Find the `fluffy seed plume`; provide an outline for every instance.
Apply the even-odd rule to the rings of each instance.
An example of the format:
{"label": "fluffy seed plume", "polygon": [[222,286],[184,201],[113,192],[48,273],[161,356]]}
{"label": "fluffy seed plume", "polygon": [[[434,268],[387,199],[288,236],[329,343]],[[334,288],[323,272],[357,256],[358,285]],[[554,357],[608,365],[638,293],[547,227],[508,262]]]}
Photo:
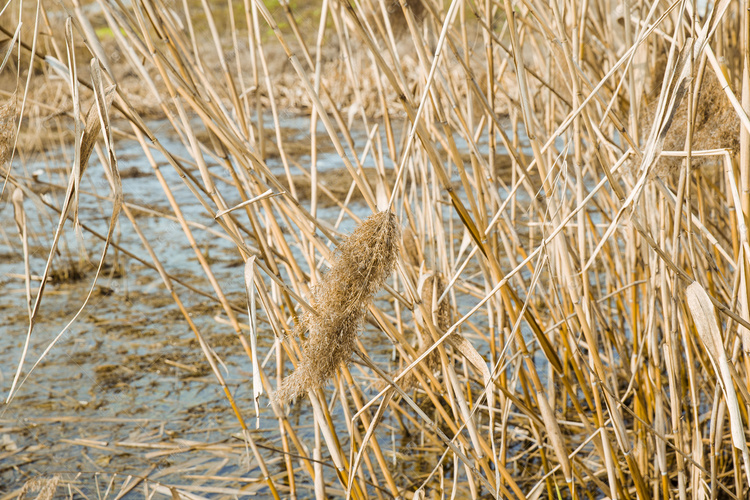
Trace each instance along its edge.
{"label": "fluffy seed plume", "polygon": [[301,359],[295,372],[284,379],[274,397],[279,402],[287,402],[295,399],[307,391],[324,385],[343,361],[348,362],[355,347],[356,335],[364,320],[367,307],[375,293],[380,289],[394,269],[401,235],[396,216],[388,210],[374,214],[365,220],[338,248],[332,267],[312,290],[311,304],[318,314],[305,312],[301,318],[300,331],[309,330],[309,335],[303,347]]}
{"label": "fluffy seed plume", "polygon": [[15,94],[4,103],[0,105],[0,166],[4,166],[10,159],[13,145],[13,140],[15,132],[15,122],[17,114]]}

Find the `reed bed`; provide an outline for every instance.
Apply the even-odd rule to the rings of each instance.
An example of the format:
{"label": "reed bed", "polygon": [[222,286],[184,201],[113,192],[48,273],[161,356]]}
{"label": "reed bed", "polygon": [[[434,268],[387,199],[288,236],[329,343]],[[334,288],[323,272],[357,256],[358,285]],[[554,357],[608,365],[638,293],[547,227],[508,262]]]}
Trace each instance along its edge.
{"label": "reed bed", "polygon": [[[345,2],[323,0],[310,6],[258,1],[97,0],[84,8],[75,0],[63,16],[45,3],[11,6],[0,22],[5,37],[2,77],[16,85],[2,95],[0,134],[10,119],[22,137],[40,116],[62,117],[51,135],[73,132],[65,181],[53,199],[43,195],[39,182],[11,159],[25,154],[24,143],[2,155],[3,198],[15,208],[16,243],[23,246],[29,341],[43,308],[48,275],[77,254],[62,235],[95,231],[79,214],[78,204],[92,197],[85,184],[89,163],[101,163],[107,181],[96,194],[106,226],[84,281],[92,290],[112,252],[154,269],[191,332],[237,424],[232,434],[248,455],[241,475],[258,483],[230,487],[271,497],[424,498],[428,497],[687,499],[745,498],[750,490],[748,435],[750,403],[750,296],[748,287],[750,194],[750,13],[748,1],[632,0]],[[253,400],[236,398],[224,365],[184,298],[189,293],[211,298],[221,310],[221,327],[246,357]],[[202,287],[184,283],[136,216],[139,209],[174,222],[201,271]],[[142,207],[123,187],[118,166],[118,141],[128,139],[142,146],[142,166],[163,191],[162,208]],[[207,237],[228,239],[246,265],[240,305],[198,242]],[[45,239],[45,270],[32,291],[28,246],[35,210],[58,221]],[[4,382],[8,408],[36,367],[86,307],[91,290],[62,331],[35,362],[21,352],[12,381]],[[323,150],[336,152],[345,189],[330,190],[321,180],[331,167],[318,161]],[[182,496],[189,490],[144,477],[144,491]],[[124,248],[117,239],[117,226],[128,222],[143,248]],[[271,447],[252,428],[252,419],[274,422]],[[66,109],[48,110],[42,102],[48,80]],[[303,119],[304,138],[289,138],[287,121]],[[302,414],[313,424],[305,431],[295,425]],[[190,191],[189,202],[174,195],[177,189]],[[188,218],[185,210],[199,211],[205,219]],[[176,171],[180,185],[164,175]]]}

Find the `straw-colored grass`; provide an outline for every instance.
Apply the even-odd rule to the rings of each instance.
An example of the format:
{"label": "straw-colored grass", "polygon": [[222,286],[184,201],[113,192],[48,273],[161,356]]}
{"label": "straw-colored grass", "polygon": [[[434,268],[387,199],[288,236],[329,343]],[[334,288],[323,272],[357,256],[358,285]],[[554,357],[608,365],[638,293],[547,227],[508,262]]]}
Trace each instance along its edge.
{"label": "straw-colored grass", "polygon": [[[17,112],[0,106],[0,136],[20,117],[21,137],[32,136],[40,122],[70,158],[55,189],[24,172],[24,143],[9,168],[7,142],[0,144],[1,173],[17,217],[8,230],[24,263],[30,344],[49,278],[62,264],[83,260],[65,238],[86,232],[110,251],[151,268],[180,313],[236,422],[257,492],[268,497],[347,495],[353,498],[587,498],[711,500],[747,497],[750,487],[747,450],[750,398],[750,13],[748,0],[717,0],[699,13],[700,2],[643,0],[329,1],[297,10],[291,3],[140,0],[97,3],[101,16],[91,17],[77,4],[68,7],[75,19],[49,15],[52,4],[12,6],[25,23],[0,21],[8,59],[0,79],[16,83]],[[217,324],[252,366],[254,403],[230,383],[241,375],[224,366],[189,306],[196,293],[222,310]],[[136,213],[169,219],[200,270],[203,288],[170,271],[170,258]],[[117,162],[119,142],[127,138],[142,148],[139,167],[163,194],[159,208],[140,206],[136,193],[123,192]],[[227,239],[250,271],[238,280],[220,279],[221,264],[205,254],[206,239]],[[111,229],[103,236],[77,211],[80,199],[97,200]],[[14,357],[16,377],[7,383],[9,408],[31,372],[25,349]],[[32,295],[29,241],[44,249],[38,287]],[[120,217],[143,248],[129,248],[112,236]],[[104,165],[106,181],[92,194],[85,181],[96,161]],[[145,493],[181,494],[144,477]],[[247,423],[255,408],[266,427],[252,433]],[[288,124],[295,121],[300,134],[294,139]],[[345,238],[340,227],[357,227]],[[249,293],[247,310],[238,293]]]}
{"label": "straw-colored grass", "polygon": [[55,497],[55,493],[59,485],[61,477],[58,475],[54,475],[50,477],[41,476],[27,481],[22,488],[18,497],[21,500],[32,497],[31,494],[36,493],[35,500],[50,500]]}

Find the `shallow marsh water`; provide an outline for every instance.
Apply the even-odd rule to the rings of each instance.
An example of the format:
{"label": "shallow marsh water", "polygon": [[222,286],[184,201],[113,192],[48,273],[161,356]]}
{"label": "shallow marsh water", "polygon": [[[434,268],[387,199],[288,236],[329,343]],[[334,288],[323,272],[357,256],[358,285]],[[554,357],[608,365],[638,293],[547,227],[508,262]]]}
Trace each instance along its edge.
{"label": "shallow marsh water", "polygon": [[[16,491],[29,477],[58,473],[83,496],[94,497],[114,476],[113,492],[124,491],[140,477],[183,488],[202,496],[217,497],[241,490],[249,494],[267,494],[261,472],[236,435],[241,431],[224,395],[182,315],[155,271],[110,247],[102,273],[84,310],[0,413],[0,496]],[[24,375],[81,307],[91,286],[102,242],[84,230],[79,240],[68,220],[53,271],[31,339]],[[5,398],[19,362],[28,327],[22,249],[10,202],[0,204],[0,313],[6,318],[0,337],[0,387]],[[224,364],[222,373],[250,427],[254,428],[250,363],[218,303],[177,284],[175,288],[196,325]],[[167,272],[201,291],[214,294],[178,222],[137,210],[140,229],[145,233]],[[137,141],[121,139],[115,142],[126,202],[170,214],[168,202]],[[240,309],[246,308],[242,261],[230,240],[196,228],[193,233],[229,300]],[[32,186],[55,206],[59,206],[67,183],[66,171],[73,160],[67,147],[16,159],[16,167],[36,176]],[[429,466],[434,457],[417,437],[402,436],[397,420],[386,417],[378,434],[397,474],[405,478]],[[90,195],[91,191],[107,197],[110,191],[101,166],[94,155],[83,179],[79,216],[82,223],[105,235],[112,204]],[[31,248],[31,275],[42,275],[58,214],[48,209],[45,216],[26,198]],[[156,155],[162,172],[187,220],[219,230],[170,165]],[[278,424],[263,395],[255,439],[261,447],[279,448]],[[361,335],[372,357],[384,367],[392,368],[392,347],[386,337],[370,328]],[[114,242],[150,263],[150,259],[127,218],[121,215]],[[309,145],[309,118],[286,116],[284,126],[287,144]],[[311,413],[304,403],[296,404],[289,418],[304,440],[313,435]],[[337,207],[321,205],[317,217],[333,224],[342,219],[338,229],[347,234],[355,222]],[[274,337],[261,312],[260,354],[272,374]],[[321,174],[341,169],[341,161],[323,137],[317,165]],[[180,141],[160,132],[163,123],[150,123],[170,153],[189,157]],[[283,471],[282,455],[265,449],[264,454],[272,473]],[[58,279],[68,265],[83,272],[81,279]],[[355,129],[355,145],[361,152],[367,140],[367,131]],[[266,161],[275,175],[285,175],[279,157]],[[368,216],[367,206],[355,200],[350,208],[360,217]],[[301,496],[312,494],[311,485],[298,483]],[[311,159],[297,154],[292,160],[306,166]],[[209,169],[220,177],[226,172],[216,163]],[[375,164],[369,156],[363,166],[372,168]],[[32,302],[39,284],[32,281]],[[227,206],[240,202],[229,195]],[[328,480],[335,477],[332,469],[327,469]],[[143,495],[136,487],[129,495]],[[342,416],[335,425],[346,426]],[[461,232],[453,237],[460,244]],[[397,460],[407,454],[411,460]]]}

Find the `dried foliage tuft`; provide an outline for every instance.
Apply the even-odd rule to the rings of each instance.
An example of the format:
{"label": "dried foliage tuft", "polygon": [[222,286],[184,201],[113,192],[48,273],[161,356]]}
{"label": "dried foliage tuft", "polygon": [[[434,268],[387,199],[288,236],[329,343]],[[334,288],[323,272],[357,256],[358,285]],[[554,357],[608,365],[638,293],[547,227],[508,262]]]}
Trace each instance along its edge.
{"label": "dried foliage tuft", "polygon": [[414,266],[418,268],[423,259],[420,256],[417,237],[408,225],[403,231],[402,246],[405,261]]}
{"label": "dried foliage tuft", "polygon": [[[409,36],[409,27],[399,0],[395,0],[387,3],[386,8],[393,31],[396,36],[401,36],[405,37]],[[412,0],[404,4],[404,7],[410,10],[412,15],[417,23],[421,23],[424,19],[427,13],[426,7],[422,0]]]}
{"label": "dried foliage tuft", "polygon": [[326,383],[340,365],[348,361],[355,348],[356,336],[364,320],[367,307],[375,294],[383,285],[395,266],[401,235],[397,218],[391,211],[383,211],[375,214],[366,219],[338,248],[332,267],[313,289],[310,302],[318,314],[307,312],[301,317],[300,331],[309,330],[309,335],[304,345],[301,359],[294,373],[285,378],[274,397],[279,402],[287,402],[295,399],[309,390],[317,388]]}
{"label": "dried foliage tuft", "polygon": [[60,481],[60,475],[55,475],[51,477],[38,477],[28,480],[23,487],[18,498],[24,500],[30,492],[38,492],[35,500],[49,500],[53,498]]}
{"label": "dried foliage tuft", "polygon": [[[444,332],[451,326],[451,306],[446,296],[439,304],[437,302],[445,291],[446,287],[446,283],[442,274],[438,272],[432,272],[423,276],[419,283],[418,292],[423,303],[426,309],[432,313],[432,323]],[[422,328],[420,331],[420,347],[425,344],[431,345],[432,341],[429,332]],[[424,326],[424,321],[418,313],[417,321]]]}
{"label": "dried foliage tuft", "polygon": [[[431,312],[431,321],[442,335],[452,325],[452,310],[447,297],[439,303],[436,302],[442,295],[446,288],[445,280],[442,274],[438,272],[431,272],[422,276],[419,283],[418,292],[426,310]],[[435,343],[420,312],[418,310],[415,314],[418,327],[419,345],[417,356],[424,354]],[[434,350],[423,361],[428,369],[434,371],[440,367],[440,356],[438,351]],[[407,389],[415,387],[418,381],[412,372],[402,379],[402,388]],[[449,345],[453,345],[461,338],[454,332],[445,340]]]}
{"label": "dried foliage tuft", "polygon": [[0,105],[0,166],[4,166],[11,158],[15,132],[15,121],[17,117],[17,111],[15,95],[12,95],[6,102]]}
{"label": "dried foliage tuft", "polygon": [[[739,152],[740,120],[712,71],[706,71],[701,81],[695,113],[692,140],[692,150],[728,149],[733,153]],[[663,145],[664,150],[681,151],[685,149],[687,131],[688,113],[687,99],[685,98],[676,112]],[[668,175],[678,170],[684,158],[664,156],[660,160],[653,174],[660,176]],[[717,162],[716,157],[694,157],[691,164],[696,167],[708,165]],[[646,126],[642,128],[646,132],[650,130],[657,104],[655,101],[650,105],[646,115]]]}

